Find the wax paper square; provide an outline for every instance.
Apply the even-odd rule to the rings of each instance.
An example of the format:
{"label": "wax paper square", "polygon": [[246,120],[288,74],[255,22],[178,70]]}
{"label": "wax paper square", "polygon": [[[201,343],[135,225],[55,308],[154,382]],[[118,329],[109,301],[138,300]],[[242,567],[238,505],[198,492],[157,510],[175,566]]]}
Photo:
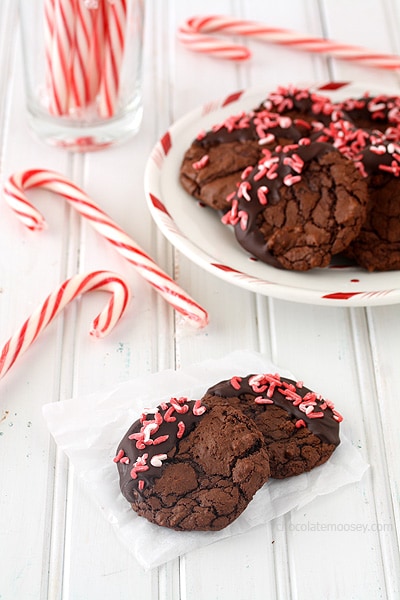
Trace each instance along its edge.
{"label": "wax paper square", "polygon": [[66,453],[76,472],[81,478],[107,519],[111,522],[117,536],[145,569],[151,569],[194,549],[246,531],[302,506],[318,496],[330,493],[343,486],[359,481],[368,467],[358,451],[345,436],[345,420],[341,430],[341,443],[327,462],[308,473],[283,480],[271,480],[259,490],[244,512],[230,525],[219,532],[179,532],[155,525],[133,512],[129,504],[120,493],[117,468],[113,461],[118,444],[130,426],[140,415],[143,409],[150,409],[173,396],[186,396],[192,399],[200,398],[211,385],[235,375],[244,376],[251,373],[277,373],[297,380],[298,378],[288,371],[275,365],[261,354],[248,351],[236,351],[218,360],[208,360],[181,370],[168,370],[136,378],[107,391],[101,390],[88,395],[45,405],[43,411],[46,422],[58,446]]}

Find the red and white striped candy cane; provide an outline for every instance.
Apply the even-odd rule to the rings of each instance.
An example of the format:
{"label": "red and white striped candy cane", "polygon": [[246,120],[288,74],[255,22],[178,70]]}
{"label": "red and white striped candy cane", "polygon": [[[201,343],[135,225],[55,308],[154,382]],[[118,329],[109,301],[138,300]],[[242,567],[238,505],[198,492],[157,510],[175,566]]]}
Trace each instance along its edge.
{"label": "red and white striped candy cane", "polygon": [[54,22],[55,0],[44,0],[44,32],[45,54],[45,78],[46,88],[49,95],[51,94],[52,78],[52,50],[54,27]]}
{"label": "red and white striped candy cane", "polygon": [[221,39],[210,35],[215,33],[225,35],[239,35],[289,47],[298,50],[324,54],[343,60],[353,61],[365,66],[393,70],[400,68],[400,57],[395,55],[377,53],[362,47],[355,46],[317,37],[309,36],[285,29],[267,26],[257,22],[232,17],[212,15],[208,16],[198,16],[188,19],[178,30],[178,38],[188,49],[218,57],[235,60],[243,60],[249,58],[251,53],[245,46],[234,43],[228,44]]}
{"label": "red and white striped candy cane", "polygon": [[43,304],[37,308],[18,331],[7,341],[0,354],[0,379],[5,375],[15,362],[17,358],[21,355],[31,346],[38,336],[61,311],[64,307],[81,294],[94,290],[111,292],[111,298],[105,307],[93,321],[90,334],[98,338],[104,337],[110,332],[122,316],[130,301],[130,290],[124,279],[115,273],[107,271],[95,271],[88,274],[82,274],[74,276],[66,281],[47,297]]}
{"label": "red and white striped candy cane", "polygon": [[31,230],[43,229],[45,220],[41,213],[30,203],[24,192],[32,188],[44,188],[65,198],[106,240],[134,266],[141,276],[153,286],[167,302],[168,302],[191,323],[199,328],[205,326],[208,322],[208,313],[178,286],[176,282],[157,265],[145,251],[124,232],[85,192],[62,175],[53,171],[38,169],[33,169],[12,175],[6,182],[4,186],[5,198],[23,224]]}
{"label": "red and white striped candy cane", "polygon": [[74,45],[74,29],[76,8],[75,6],[76,0],[55,0],[53,4],[53,21],[51,31],[51,35],[46,34],[46,42],[50,44],[50,48],[46,48],[46,60],[50,68],[50,85],[48,86],[49,102],[49,111],[53,114],[58,116],[68,114],[69,102],[72,53]]}
{"label": "red and white striped candy cane", "polygon": [[91,74],[90,79],[90,102],[96,98],[100,85],[102,71],[104,58],[104,42],[105,20],[105,2],[98,2],[97,5],[89,6],[88,4],[88,8],[91,8],[90,13],[92,20],[92,30],[93,34],[90,42],[88,70]]}
{"label": "red and white striped candy cane", "polygon": [[104,56],[102,74],[99,92],[98,111],[101,117],[108,118],[114,115],[116,110],[118,98],[121,68],[122,64],[125,44],[127,17],[127,5],[126,0],[109,0],[106,4],[106,17],[104,43]]}
{"label": "red and white striped candy cane", "polygon": [[70,81],[70,86],[69,109],[86,107],[91,99],[92,89],[92,85],[91,81],[95,74],[90,63],[90,48],[94,36],[93,19],[93,9],[88,8],[86,4],[82,0],[78,0],[76,4],[75,15],[74,45],[73,50]]}

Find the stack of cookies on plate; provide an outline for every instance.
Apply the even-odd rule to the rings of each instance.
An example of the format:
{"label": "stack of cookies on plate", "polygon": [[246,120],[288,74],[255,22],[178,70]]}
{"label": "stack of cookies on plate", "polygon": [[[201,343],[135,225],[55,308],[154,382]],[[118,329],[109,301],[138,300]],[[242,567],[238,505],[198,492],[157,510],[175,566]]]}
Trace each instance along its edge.
{"label": "stack of cookies on plate", "polygon": [[343,257],[370,271],[386,271],[400,269],[400,96],[371,96],[367,93],[359,98],[348,98],[336,104],[326,96],[311,90],[281,87],[269,94],[261,104],[250,111],[232,115],[209,130],[200,132],[184,155],[180,171],[180,183],[190,195],[215,211],[225,225],[233,227],[237,241],[252,256],[275,267],[298,271],[327,267],[335,257]]}

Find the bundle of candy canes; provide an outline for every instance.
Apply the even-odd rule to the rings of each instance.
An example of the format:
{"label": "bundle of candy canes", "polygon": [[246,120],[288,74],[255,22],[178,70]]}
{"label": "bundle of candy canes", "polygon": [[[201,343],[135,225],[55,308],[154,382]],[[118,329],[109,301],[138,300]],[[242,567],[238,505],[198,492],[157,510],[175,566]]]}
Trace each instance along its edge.
{"label": "bundle of candy canes", "polygon": [[126,39],[127,11],[127,0],[44,0],[45,80],[49,112],[56,116],[65,116],[80,115],[83,109],[96,104],[98,115],[103,118],[112,117],[115,113],[117,105],[121,71]]}

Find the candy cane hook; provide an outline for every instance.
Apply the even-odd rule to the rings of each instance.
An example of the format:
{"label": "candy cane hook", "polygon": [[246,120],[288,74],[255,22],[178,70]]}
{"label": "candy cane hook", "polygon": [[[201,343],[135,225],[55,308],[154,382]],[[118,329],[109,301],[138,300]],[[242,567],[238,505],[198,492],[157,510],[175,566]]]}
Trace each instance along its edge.
{"label": "candy cane hook", "polygon": [[124,279],[115,273],[107,271],[95,271],[88,274],[82,274],[74,276],[63,283],[47,297],[43,304],[36,309],[19,330],[7,341],[0,354],[0,379],[5,375],[15,362],[18,356],[22,355],[48,325],[62,310],[68,304],[78,296],[84,293],[95,290],[111,292],[111,298],[103,310],[97,315],[92,324],[91,335],[100,338],[106,336],[113,328],[122,316],[130,300],[130,290]]}
{"label": "candy cane hook", "polygon": [[222,58],[234,60],[244,60],[250,57],[251,53],[245,46],[235,43],[229,43],[210,34],[233,35],[239,35],[304,51],[325,54],[342,60],[353,61],[366,66],[391,70],[400,69],[400,57],[395,55],[377,53],[365,48],[342,43],[323,38],[309,36],[285,29],[267,26],[260,23],[227,16],[209,15],[205,16],[196,16],[189,19],[178,29],[178,39],[190,50]]}
{"label": "candy cane hook", "polygon": [[45,220],[41,213],[29,202],[24,191],[33,188],[43,188],[53,192],[65,198],[104,238],[134,266],[141,276],[151,284],[160,294],[167,301],[191,323],[199,328],[205,326],[208,322],[208,313],[177,285],[150,257],[139,245],[135,242],[96,204],[89,197],[85,192],[62,175],[53,171],[38,169],[34,169],[12,175],[6,182],[4,186],[5,197],[8,203],[22,223],[31,230],[43,229]]}

